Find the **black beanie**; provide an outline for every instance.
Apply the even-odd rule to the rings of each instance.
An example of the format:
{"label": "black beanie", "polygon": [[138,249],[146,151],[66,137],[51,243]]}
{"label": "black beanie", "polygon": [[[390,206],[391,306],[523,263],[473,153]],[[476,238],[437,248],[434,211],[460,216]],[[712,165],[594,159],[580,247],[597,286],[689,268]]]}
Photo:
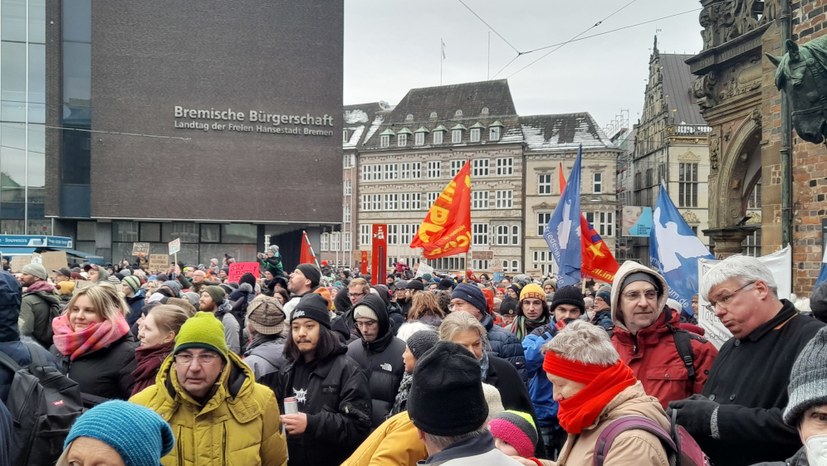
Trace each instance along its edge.
{"label": "black beanie", "polygon": [[424,354],[438,343],[439,337],[436,331],[430,330],[420,330],[415,332],[407,338],[406,345],[415,359],[421,358]]}
{"label": "black beanie", "polygon": [[328,310],[328,305],[327,300],[317,293],[308,293],[301,298],[292,312],[290,318],[293,320],[299,318],[308,318],[314,320],[329,329],[331,328],[330,314]]}
{"label": "black beanie", "polygon": [[242,283],[247,283],[254,289],[255,289],[256,283],[256,279],[254,275],[252,273],[246,272],[239,279],[239,285],[244,284]]}
{"label": "black beanie", "polygon": [[626,286],[634,282],[639,281],[643,281],[652,284],[655,288],[659,297],[662,293],[662,287],[660,281],[653,275],[646,272],[640,271],[629,274],[627,277],[624,278],[620,290],[621,294],[626,287]]}
{"label": "black beanie", "polygon": [[480,364],[468,350],[461,346],[452,342],[440,341],[419,359],[414,370],[407,406],[410,419],[415,426],[426,433],[439,436],[456,436],[472,432],[483,426],[488,416],[488,407],[482,386]]}
{"label": "black beanie", "polygon": [[449,278],[445,278],[441,279],[437,287],[438,290],[447,290],[449,291],[453,289],[455,285],[454,281]]}
{"label": "black beanie", "polygon": [[553,300],[550,307],[552,311],[559,305],[564,304],[576,306],[580,309],[581,314],[585,313],[585,302],[581,290],[574,286],[567,286],[559,289],[554,293]]}
{"label": "black beanie", "polygon": [[305,263],[306,264],[300,264],[296,266],[297,270],[301,271],[304,276],[311,281],[311,288],[314,288],[318,286],[321,278],[321,273],[319,269],[313,265]]}
{"label": "black beanie", "polygon": [[416,291],[423,291],[424,289],[424,284],[420,281],[415,279],[410,281],[406,284],[406,289],[408,289]]}

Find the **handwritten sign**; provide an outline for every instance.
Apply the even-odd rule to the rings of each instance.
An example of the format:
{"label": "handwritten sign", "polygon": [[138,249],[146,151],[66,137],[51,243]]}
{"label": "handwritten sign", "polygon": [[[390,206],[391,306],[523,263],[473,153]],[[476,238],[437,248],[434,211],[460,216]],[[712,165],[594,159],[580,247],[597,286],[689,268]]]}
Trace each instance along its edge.
{"label": "handwritten sign", "polygon": [[239,283],[239,280],[244,273],[250,273],[258,280],[260,274],[258,262],[235,262],[230,265],[228,276],[228,283]]}
{"label": "handwritten sign", "polygon": [[150,254],[150,243],[144,242],[133,242],[132,256],[145,257]]}
{"label": "handwritten sign", "polygon": [[157,273],[166,271],[170,267],[170,262],[169,255],[163,254],[149,254],[149,273]]}

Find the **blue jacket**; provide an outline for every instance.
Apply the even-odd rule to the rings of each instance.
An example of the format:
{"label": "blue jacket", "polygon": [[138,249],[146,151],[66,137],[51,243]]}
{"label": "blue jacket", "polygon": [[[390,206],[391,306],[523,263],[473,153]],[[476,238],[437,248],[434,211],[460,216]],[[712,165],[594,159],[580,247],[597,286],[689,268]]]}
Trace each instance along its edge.
{"label": "blue jacket", "polygon": [[526,364],[526,372],[530,378],[528,386],[529,395],[535,410],[538,424],[542,426],[560,427],[557,419],[558,403],[553,400],[553,388],[543,369],[544,356],[541,350],[542,346],[552,339],[558,331],[553,323],[538,328],[524,338],[522,343]]}
{"label": "blue jacket", "polygon": [[523,352],[523,348],[516,336],[503,328],[495,325],[490,315],[485,314],[480,323],[486,328],[491,349],[495,356],[499,357],[508,361],[515,367],[524,383],[527,383],[529,378],[525,368],[526,362]]}

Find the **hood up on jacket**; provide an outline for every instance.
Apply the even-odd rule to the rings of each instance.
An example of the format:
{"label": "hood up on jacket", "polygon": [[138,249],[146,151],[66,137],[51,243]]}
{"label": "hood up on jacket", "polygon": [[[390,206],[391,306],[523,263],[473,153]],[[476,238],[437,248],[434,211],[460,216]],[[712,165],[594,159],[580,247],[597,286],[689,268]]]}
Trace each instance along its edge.
{"label": "hood up on jacket", "polygon": [[627,329],[624,320],[621,304],[621,295],[623,291],[621,287],[625,279],[630,275],[634,273],[641,272],[647,273],[652,276],[659,285],[661,291],[658,296],[655,320],[659,318],[665,307],[669,292],[668,284],[662,276],[654,270],[634,261],[626,261],[620,267],[615,276],[611,290],[611,301],[610,305],[612,313],[612,319],[617,326]]}
{"label": "hood up on jacket", "polygon": [[20,286],[16,279],[10,274],[6,272],[0,272],[0,342],[6,342],[17,341],[20,339],[18,323],[21,301],[21,291]]}
{"label": "hood up on jacket", "polygon": [[[362,340],[363,346],[373,351],[381,351],[386,347],[394,337],[392,332],[387,308],[382,298],[377,295],[371,293],[364,297],[363,299],[353,306],[353,310],[360,306],[368,306],[377,316],[377,321],[379,328],[377,337],[374,341],[369,343]],[[356,326],[357,335],[362,338],[361,330]],[[354,323],[355,321],[355,311],[354,313]]]}

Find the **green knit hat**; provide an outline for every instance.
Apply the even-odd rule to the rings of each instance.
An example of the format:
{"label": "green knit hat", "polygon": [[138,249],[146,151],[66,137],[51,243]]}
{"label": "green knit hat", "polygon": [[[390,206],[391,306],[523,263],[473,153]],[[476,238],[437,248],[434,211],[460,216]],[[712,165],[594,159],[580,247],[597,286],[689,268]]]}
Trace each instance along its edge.
{"label": "green knit hat", "polygon": [[227,361],[229,350],[224,335],[224,327],[221,321],[211,312],[207,312],[201,311],[185,321],[176,337],[173,354],[177,354],[185,349],[194,348],[201,348],[214,351],[222,355]]}

